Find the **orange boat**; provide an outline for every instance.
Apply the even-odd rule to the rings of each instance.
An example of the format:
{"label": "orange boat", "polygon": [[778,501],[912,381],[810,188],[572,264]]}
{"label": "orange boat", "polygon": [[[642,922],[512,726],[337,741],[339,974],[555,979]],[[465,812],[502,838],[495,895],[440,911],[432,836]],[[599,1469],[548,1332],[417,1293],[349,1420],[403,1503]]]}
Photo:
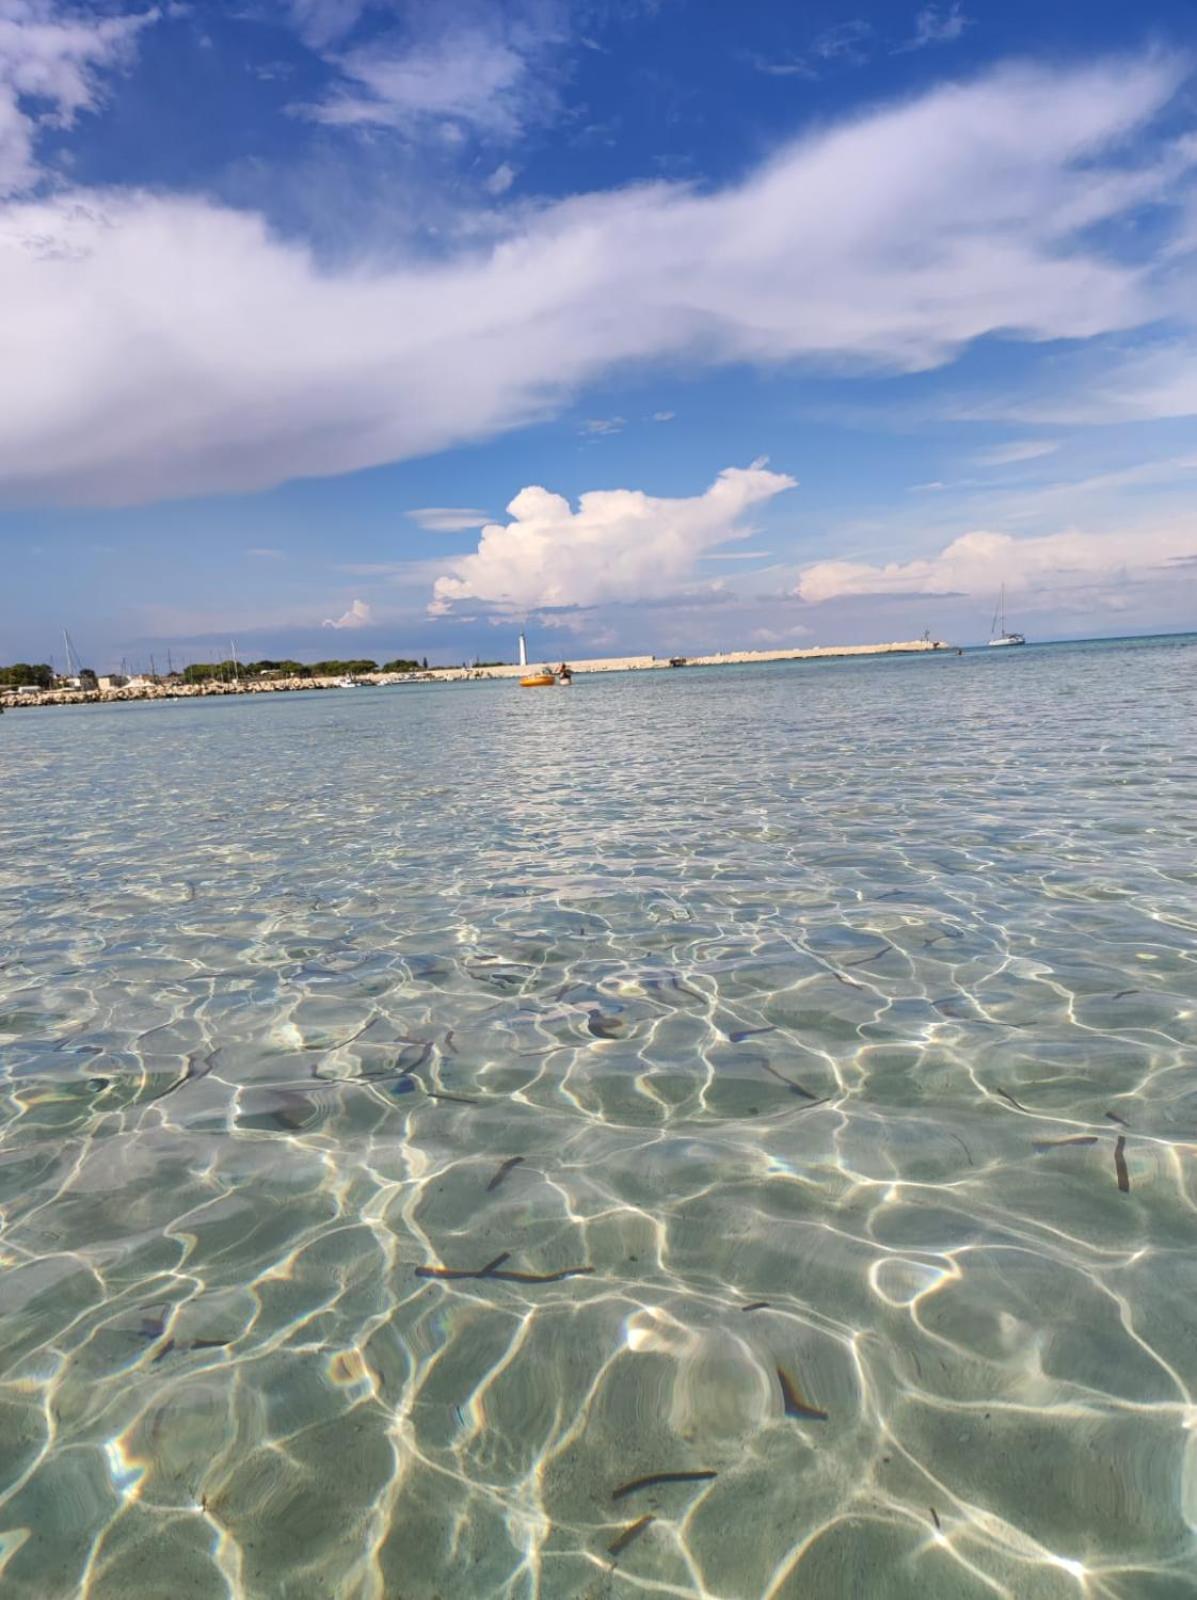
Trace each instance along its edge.
{"label": "orange boat", "polygon": [[554,686],[556,682],[555,674],[549,672],[540,672],[521,678],[520,687],[547,687]]}

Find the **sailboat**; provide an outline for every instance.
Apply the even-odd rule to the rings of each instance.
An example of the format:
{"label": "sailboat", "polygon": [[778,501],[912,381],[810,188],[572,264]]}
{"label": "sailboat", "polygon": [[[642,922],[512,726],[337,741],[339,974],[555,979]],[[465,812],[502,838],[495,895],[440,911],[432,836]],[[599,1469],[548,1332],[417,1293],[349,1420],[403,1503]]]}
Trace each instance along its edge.
{"label": "sailboat", "polygon": [[1000,597],[991,626],[991,637],[988,642],[990,646],[1003,646],[1026,645],[1026,640],[1024,634],[1006,629],[1005,610],[1005,588],[1004,583],[1001,588]]}

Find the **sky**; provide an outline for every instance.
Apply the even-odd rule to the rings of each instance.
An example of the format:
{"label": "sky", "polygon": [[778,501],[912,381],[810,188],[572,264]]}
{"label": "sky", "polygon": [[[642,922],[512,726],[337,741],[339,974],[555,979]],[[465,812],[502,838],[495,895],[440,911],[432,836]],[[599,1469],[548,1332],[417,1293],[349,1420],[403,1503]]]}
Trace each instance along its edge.
{"label": "sky", "polygon": [[0,661],[62,659],[62,628],[96,670],[239,656],[512,659],[522,629],[535,659],[937,638],[983,642],[1004,585],[1007,623],[1037,640],[1197,628],[1197,10],[1191,0],[970,0],[874,5],[748,0],[254,0],[66,5],[56,0],[0,0]]}

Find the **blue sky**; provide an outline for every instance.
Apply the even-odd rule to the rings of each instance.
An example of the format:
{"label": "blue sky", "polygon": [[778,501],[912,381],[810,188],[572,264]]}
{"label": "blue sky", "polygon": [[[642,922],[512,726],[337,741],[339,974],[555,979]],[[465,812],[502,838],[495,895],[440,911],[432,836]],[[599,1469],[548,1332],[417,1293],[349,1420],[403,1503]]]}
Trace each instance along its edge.
{"label": "blue sky", "polygon": [[247,0],[242,4],[88,5],[0,0],[0,660],[47,658],[66,627],[95,666],[211,657],[233,636],[243,655],[509,657],[520,626],[543,656],[856,642],[934,634],[966,644],[984,638],[1003,582],[1011,621],[1037,639],[1192,627],[1197,596],[1197,17],[1191,4],[716,4],[711,0]]}

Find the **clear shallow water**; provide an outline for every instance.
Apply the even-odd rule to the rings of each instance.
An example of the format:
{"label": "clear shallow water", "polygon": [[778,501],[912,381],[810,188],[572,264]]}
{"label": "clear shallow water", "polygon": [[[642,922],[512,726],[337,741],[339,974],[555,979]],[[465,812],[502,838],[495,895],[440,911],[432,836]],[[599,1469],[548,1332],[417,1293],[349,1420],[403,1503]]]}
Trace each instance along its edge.
{"label": "clear shallow water", "polygon": [[[590,679],[538,696],[502,684],[19,713],[0,723],[0,1581],[6,1598],[160,1596],[373,1600],[605,1597],[1164,1597],[1197,1595],[1196,648],[1172,642]],[[716,1477],[612,1493],[631,1479],[697,1470]]]}

